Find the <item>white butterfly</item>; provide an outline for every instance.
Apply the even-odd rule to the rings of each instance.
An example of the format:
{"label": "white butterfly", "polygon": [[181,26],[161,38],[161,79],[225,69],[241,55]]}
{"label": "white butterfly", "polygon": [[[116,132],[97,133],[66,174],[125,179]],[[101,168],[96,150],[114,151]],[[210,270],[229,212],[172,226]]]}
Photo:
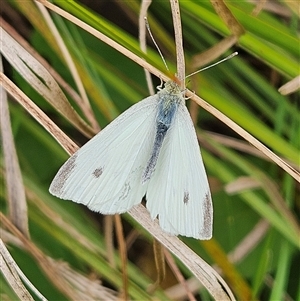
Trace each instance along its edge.
{"label": "white butterfly", "polygon": [[112,122],[68,159],[58,172],[50,186],[50,192],[57,197],[74,201],[85,205],[92,210],[104,214],[124,213],[141,202],[142,198],[146,195],[146,206],[153,220],[158,217],[160,226],[165,232],[175,235],[182,235],[199,239],[209,239],[212,235],[212,205],[210,191],[193,123],[186,107],[183,93],[175,82],[167,81],[163,89],[159,89],[158,93],[148,97],[131,107]]}

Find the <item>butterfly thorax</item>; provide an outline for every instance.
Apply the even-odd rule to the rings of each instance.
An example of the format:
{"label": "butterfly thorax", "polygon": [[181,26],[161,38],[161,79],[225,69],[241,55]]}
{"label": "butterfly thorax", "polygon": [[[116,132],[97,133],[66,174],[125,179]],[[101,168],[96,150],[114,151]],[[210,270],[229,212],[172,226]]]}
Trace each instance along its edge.
{"label": "butterfly thorax", "polygon": [[142,177],[142,182],[144,183],[150,179],[155,169],[160,150],[162,146],[165,137],[168,131],[171,126],[177,111],[178,107],[180,103],[184,102],[184,98],[181,91],[179,87],[176,83],[172,81],[167,81],[163,89],[157,93],[158,97],[158,107],[156,119],[156,129],[153,148],[152,153]]}
{"label": "butterfly thorax", "polygon": [[184,104],[184,99],[183,94],[176,82],[172,81],[168,81],[167,83],[166,81],[164,88],[157,93],[158,97],[158,104],[159,104],[157,116],[157,123],[159,123],[160,122],[168,127],[171,125],[173,119],[179,104],[182,103]]}

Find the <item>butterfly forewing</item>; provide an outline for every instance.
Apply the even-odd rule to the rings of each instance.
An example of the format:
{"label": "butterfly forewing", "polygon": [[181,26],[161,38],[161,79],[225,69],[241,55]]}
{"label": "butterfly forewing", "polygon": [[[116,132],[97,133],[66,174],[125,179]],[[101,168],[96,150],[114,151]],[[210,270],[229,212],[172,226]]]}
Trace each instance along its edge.
{"label": "butterfly forewing", "polygon": [[142,174],[150,154],[153,143],[154,135],[153,131],[148,130],[155,124],[157,100],[157,94],[147,98],[128,109],[93,138],[73,155],[61,168],[54,179],[50,187],[50,192],[57,197],[70,200],[87,205],[91,210],[107,214],[121,213],[127,211],[134,205],[140,202],[147,189],[147,184],[141,185]]}

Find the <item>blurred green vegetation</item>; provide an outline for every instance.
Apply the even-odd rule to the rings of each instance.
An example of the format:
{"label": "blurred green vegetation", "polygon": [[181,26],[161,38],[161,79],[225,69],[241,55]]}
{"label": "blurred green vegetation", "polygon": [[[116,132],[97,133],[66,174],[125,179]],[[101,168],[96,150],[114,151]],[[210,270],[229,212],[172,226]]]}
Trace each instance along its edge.
{"label": "blurred green vegetation", "polygon": [[[234,265],[240,277],[244,279],[255,298],[261,300],[296,300],[300,298],[299,277],[299,229],[295,226],[289,216],[299,221],[299,186],[294,179],[274,163],[264,157],[218,142],[208,132],[218,133],[228,138],[242,139],[219,120],[200,108],[198,115],[197,130],[202,141],[202,155],[211,185],[214,208],[214,238],[223,253],[230,253],[253,229],[262,218],[269,223],[269,227],[259,241]],[[196,76],[199,83],[196,93],[254,136],[279,156],[295,165],[299,164],[299,92],[284,97],[276,89],[299,74],[299,46],[298,33],[299,17],[286,6],[284,1],[276,3],[283,13],[266,9],[255,16],[251,14],[255,6],[245,1],[227,1],[228,8],[245,29],[245,34],[241,36],[232,51],[239,51],[239,56]],[[75,270],[87,276],[98,275],[107,287],[120,291],[122,286],[119,255],[116,248],[114,255],[116,266],[111,266],[107,261],[103,230],[104,218],[74,203],[57,199],[48,193],[48,188],[55,173],[68,156],[51,136],[16,103],[12,100],[9,104],[14,138],[28,198],[29,229],[32,241],[49,257],[66,262]],[[50,13],[80,73],[97,120],[102,128],[131,105],[147,96],[148,92],[142,68],[104,43],[54,13]],[[139,55],[164,72],[164,68],[157,51],[150,48],[146,56],[139,50],[138,27],[139,1],[112,3],[100,1],[88,8],[78,1],[52,1],[56,4]],[[193,56],[211,47],[231,33],[208,1],[180,1],[187,70],[192,68],[191,63]],[[10,7],[23,19],[21,24],[14,28],[23,34],[22,24],[27,26],[26,37],[30,43],[70,85],[76,89],[69,71],[49,31],[38,22],[42,17],[32,2],[7,1],[5,7]],[[141,234],[129,250],[128,276],[130,297],[134,300],[147,300],[154,297],[164,301],[168,298],[164,289],[169,285],[168,281],[150,297],[145,288],[156,279],[150,280],[150,274],[145,267],[154,264],[153,256],[143,256],[146,252],[141,248],[151,248],[151,237],[125,214],[124,225],[126,235],[136,227]],[[154,1],[150,7],[149,20],[153,33],[165,56],[171,70],[175,70],[175,50],[173,39],[172,19],[169,1]],[[24,250],[8,242],[9,250],[24,273],[37,288],[50,300],[68,300],[43,273],[34,259]],[[88,141],[18,75],[6,65],[8,75],[58,126],[80,145]],[[209,242],[201,242],[186,238],[182,238],[194,251],[212,265],[216,263]],[[225,191],[226,185],[244,176],[257,180],[258,186],[230,194]],[[46,207],[95,246],[93,250],[87,249],[72,233],[47,214]],[[1,177],[1,212],[7,212],[3,171]],[[7,294],[10,301],[15,298],[1,277],[1,294]],[[222,271],[224,279],[231,285],[230,271]],[[190,272],[178,262],[179,266],[186,277],[191,277]],[[290,216],[276,206],[280,200]],[[205,293],[199,291],[197,298],[209,298]],[[274,186],[281,199],[274,199]],[[14,27],[11,15],[4,15]],[[71,98],[71,103],[78,109]]]}

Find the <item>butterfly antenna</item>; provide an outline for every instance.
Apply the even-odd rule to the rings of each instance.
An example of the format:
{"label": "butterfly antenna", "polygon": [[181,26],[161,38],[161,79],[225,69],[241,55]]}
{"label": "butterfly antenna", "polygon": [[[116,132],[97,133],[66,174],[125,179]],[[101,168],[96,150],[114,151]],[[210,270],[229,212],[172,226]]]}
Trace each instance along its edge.
{"label": "butterfly antenna", "polygon": [[160,55],[163,62],[167,70],[169,71],[169,69],[163,56],[161,51],[152,34],[149,23],[148,22],[147,17],[143,18],[145,19],[145,24],[149,34],[154,44],[158,51],[159,55]]}
{"label": "butterfly antenna", "polygon": [[223,62],[228,60],[237,55],[238,55],[238,52],[235,52],[230,55],[219,61],[213,64],[203,68],[192,73],[187,76],[186,77],[186,78],[191,77],[191,76],[203,71],[215,66]]}

